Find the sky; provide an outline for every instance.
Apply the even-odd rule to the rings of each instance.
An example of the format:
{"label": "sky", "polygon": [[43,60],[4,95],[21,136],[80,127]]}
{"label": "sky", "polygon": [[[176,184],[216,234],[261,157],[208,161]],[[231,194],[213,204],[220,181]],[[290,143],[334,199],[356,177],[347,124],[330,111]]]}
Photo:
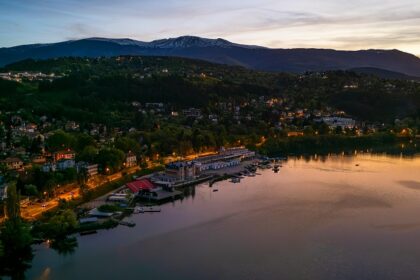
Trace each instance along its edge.
{"label": "sky", "polygon": [[130,38],[143,41],[187,35],[192,35],[213,38],[222,38],[238,43],[259,45],[276,48],[290,48],[299,47],[328,48],[352,50],[363,49],[398,49],[420,55],[420,0],[282,0],[213,0],[209,1],[197,0],[0,0],[0,48],[32,43],[45,43],[92,37]]}

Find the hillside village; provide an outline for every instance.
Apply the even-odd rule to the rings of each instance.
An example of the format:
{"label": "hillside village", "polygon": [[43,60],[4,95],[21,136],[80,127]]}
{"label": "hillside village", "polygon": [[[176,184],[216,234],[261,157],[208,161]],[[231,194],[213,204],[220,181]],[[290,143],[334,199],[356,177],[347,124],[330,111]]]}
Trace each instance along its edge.
{"label": "hillside village", "polygon": [[[392,135],[385,140],[395,144],[394,136],[404,139],[417,139],[420,122],[414,115],[394,115],[390,120],[387,115],[366,115],[364,111],[349,113],[342,109],[347,106],[329,104],[335,97],[328,97],[329,93],[321,93],[326,83],[332,83],[337,91],[344,96],[379,83],[382,91],[391,96],[400,90],[416,87],[417,83],[386,80],[382,81],[372,77],[341,72],[307,73],[300,75],[277,74],[256,72],[237,67],[228,68],[204,62],[170,58],[117,57],[115,58],[83,59],[71,58],[40,61],[23,61],[6,67],[7,72],[0,75],[3,102],[0,109],[0,162],[2,181],[0,189],[4,190],[6,183],[5,177],[16,177],[22,195],[42,200],[66,191],[62,188],[75,183],[107,181],[109,176],[182,159],[190,155],[217,151],[221,147],[238,147],[243,146],[262,153],[280,152],[285,155],[299,142],[299,150],[306,151],[318,137],[362,139],[368,147],[372,141],[385,141],[383,136],[366,140],[363,136]],[[8,103],[9,97],[16,94],[23,94],[18,103]],[[101,87],[101,83],[107,83],[108,71],[114,71],[111,84],[107,84],[107,89]],[[307,92],[313,84],[317,93],[308,98]],[[52,93],[62,96],[58,100],[50,101]],[[406,98],[412,98],[411,93],[405,92]],[[135,88],[126,87],[126,82]],[[126,95],[119,95],[119,91],[123,91]],[[225,83],[235,85],[227,87]]]}

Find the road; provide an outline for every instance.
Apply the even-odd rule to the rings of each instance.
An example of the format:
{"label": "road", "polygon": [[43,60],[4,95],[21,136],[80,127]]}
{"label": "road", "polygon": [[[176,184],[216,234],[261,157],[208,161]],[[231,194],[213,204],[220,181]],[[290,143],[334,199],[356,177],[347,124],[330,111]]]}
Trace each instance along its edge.
{"label": "road", "polygon": [[[80,195],[80,189],[78,185],[71,189],[62,194],[61,194],[54,198],[44,202],[40,203],[36,203],[22,207],[21,210],[21,216],[25,219],[30,220],[34,220],[40,216],[47,211],[51,210],[57,207],[61,198],[67,201],[74,199],[77,199]],[[137,166],[127,168],[124,170],[111,175],[105,176],[100,175],[91,180],[87,184],[89,189],[94,189],[97,187],[109,182],[115,181],[122,178],[124,174],[132,174],[139,170]],[[61,187],[64,189],[65,187]]]}

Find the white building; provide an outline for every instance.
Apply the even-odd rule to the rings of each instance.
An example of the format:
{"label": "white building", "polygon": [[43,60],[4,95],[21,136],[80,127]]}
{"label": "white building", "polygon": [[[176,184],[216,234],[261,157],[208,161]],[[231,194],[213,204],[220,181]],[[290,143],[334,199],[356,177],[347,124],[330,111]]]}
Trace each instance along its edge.
{"label": "white building", "polygon": [[330,127],[333,128],[339,127],[352,129],[353,128],[356,126],[356,121],[350,118],[336,117],[326,117],[322,118],[322,121]]}

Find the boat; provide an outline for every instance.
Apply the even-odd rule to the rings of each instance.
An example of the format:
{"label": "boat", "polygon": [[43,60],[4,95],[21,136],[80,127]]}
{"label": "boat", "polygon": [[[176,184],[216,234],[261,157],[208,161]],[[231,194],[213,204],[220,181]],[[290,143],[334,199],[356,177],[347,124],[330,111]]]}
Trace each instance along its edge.
{"label": "boat", "polygon": [[134,214],[144,213],[144,211],[142,207],[140,207],[136,206],[133,211],[133,215]]}
{"label": "boat", "polygon": [[235,177],[231,179],[230,182],[235,183],[239,183],[240,182],[240,178],[236,177]]}
{"label": "boat", "polygon": [[156,212],[161,212],[161,211],[160,207],[148,206],[150,207],[139,207],[141,212],[139,213],[147,213],[145,212],[149,213]]}

